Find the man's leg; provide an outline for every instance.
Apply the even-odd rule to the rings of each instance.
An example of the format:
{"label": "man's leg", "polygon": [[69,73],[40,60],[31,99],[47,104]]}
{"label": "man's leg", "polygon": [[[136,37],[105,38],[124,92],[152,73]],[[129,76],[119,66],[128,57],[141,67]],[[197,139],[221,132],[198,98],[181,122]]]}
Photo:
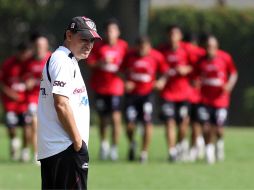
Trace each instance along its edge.
{"label": "man's leg", "polygon": [[162,105],[162,118],[165,122],[165,128],[166,140],[168,149],[169,159],[171,161],[176,161],[177,159],[176,139],[176,131],[175,109],[175,105],[171,102],[164,101]]}
{"label": "man's leg", "polygon": [[98,114],[99,120],[99,129],[100,145],[100,149],[99,156],[101,160],[105,160],[108,158],[110,147],[109,143],[107,139],[107,131],[108,117],[107,112],[106,114],[108,108],[107,103],[107,96],[97,94],[96,97],[96,109]]}
{"label": "man's leg", "polygon": [[110,149],[110,147],[109,143],[107,139],[107,126],[108,118],[106,116],[100,115],[99,118],[99,128],[100,144],[100,159],[102,160],[106,160],[108,157]]}
{"label": "man's leg", "polygon": [[110,153],[111,160],[115,161],[116,160],[118,159],[118,143],[120,135],[121,129],[122,120],[121,107],[121,97],[119,96],[111,96],[110,99],[109,103],[108,101],[109,112],[112,113],[112,119],[111,117],[112,125],[112,141]]}
{"label": "man's leg", "polygon": [[189,121],[189,109],[187,103],[183,102],[182,103],[178,103],[178,105],[176,109],[177,117],[178,119],[179,117],[178,136],[177,143],[178,141],[177,147],[179,147],[178,149],[179,159],[183,161],[186,161],[188,158],[189,144],[187,138],[186,140],[186,135],[188,131]]}
{"label": "man's leg", "polygon": [[172,117],[170,120],[169,118],[167,122],[166,120],[165,126],[166,124],[166,137],[169,154],[169,157],[170,161],[176,161],[177,157],[176,140],[176,123],[174,119]]}
{"label": "man's leg", "polygon": [[148,149],[151,139],[153,127],[151,123],[148,123],[144,124],[144,130],[142,144],[140,160],[142,162],[146,162],[148,159]]}
{"label": "man's leg", "polygon": [[7,112],[5,115],[5,120],[8,134],[10,141],[10,156],[12,160],[19,160],[20,154],[20,149],[21,143],[19,138],[17,137],[16,132],[16,128],[18,124],[19,118],[18,120],[18,115],[14,112]]}
{"label": "man's leg", "polygon": [[122,118],[121,120],[122,115],[120,111],[114,111],[112,114],[112,137],[111,154],[111,159],[113,160],[117,160],[118,158],[118,149],[117,151],[118,145],[121,129],[121,124]]}
{"label": "man's leg", "polygon": [[219,108],[221,109],[216,109],[215,117],[216,121],[216,154],[216,159],[219,161],[223,161],[225,159],[224,146],[224,126],[226,122],[227,118],[227,109],[223,108]]}

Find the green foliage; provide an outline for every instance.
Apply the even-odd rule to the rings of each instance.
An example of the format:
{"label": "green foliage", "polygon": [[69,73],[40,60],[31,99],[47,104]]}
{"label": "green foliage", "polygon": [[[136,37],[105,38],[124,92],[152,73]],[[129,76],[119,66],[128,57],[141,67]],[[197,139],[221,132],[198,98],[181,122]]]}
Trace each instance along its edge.
{"label": "green foliage", "polygon": [[[254,46],[254,10],[250,9],[239,9],[223,8],[199,9],[192,7],[169,7],[171,8],[155,9],[151,10],[151,15],[149,32],[155,44],[157,44],[166,39],[165,36],[165,29],[168,24],[177,24],[181,26],[184,32],[188,32],[190,31],[195,33],[208,32],[215,34],[219,39],[221,48],[231,53],[236,63],[236,65],[239,71],[239,80],[233,93],[231,110],[230,111],[230,123],[241,125],[253,125],[254,121],[249,116],[249,109],[244,105],[245,99],[244,92],[247,88],[251,87],[254,83],[253,70],[254,72],[254,52],[253,54]],[[250,103],[254,105],[254,102]],[[252,111],[253,114],[254,109]]]}

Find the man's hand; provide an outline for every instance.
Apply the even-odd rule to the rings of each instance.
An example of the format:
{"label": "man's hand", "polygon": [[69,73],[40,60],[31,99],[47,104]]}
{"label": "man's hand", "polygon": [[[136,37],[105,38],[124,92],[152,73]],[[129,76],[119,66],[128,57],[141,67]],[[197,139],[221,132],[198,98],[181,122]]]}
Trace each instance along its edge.
{"label": "man's hand", "polygon": [[176,70],[180,75],[185,76],[191,72],[192,70],[193,69],[189,66],[185,65],[186,66],[178,66],[176,69]]}
{"label": "man's hand", "polygon": [[154,89],[160,91],[165,87],[167,81],[166,77],[162,77],[156,81],[154,85]]}
{"label": "man's hand", "polygon": [[26,89],[29,90],[33,89],[36,84],[36,80],[32,78],[30,78],[25,81]]}
{"label": "man's hand", "polygon": [[125,84],[125,89],[127,93],[132,91],[135,87],[135,83],[131,81],[127,81]]}
{"label": "man's hand", "polygon": [[73,143],[74,149],[77,153],[82,147],[82,139],[81,139],[78,141]]}

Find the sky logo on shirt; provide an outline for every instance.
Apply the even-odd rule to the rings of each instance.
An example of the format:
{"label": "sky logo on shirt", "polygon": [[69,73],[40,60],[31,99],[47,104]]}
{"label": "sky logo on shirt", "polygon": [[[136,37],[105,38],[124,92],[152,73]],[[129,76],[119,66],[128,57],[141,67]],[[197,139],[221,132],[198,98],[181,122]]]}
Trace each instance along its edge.
{"label": "sky logo on shirt", "polygon": [[64,87],[66,84],[66,82],[60,81],[54,81],[53,86],[57,86]]}

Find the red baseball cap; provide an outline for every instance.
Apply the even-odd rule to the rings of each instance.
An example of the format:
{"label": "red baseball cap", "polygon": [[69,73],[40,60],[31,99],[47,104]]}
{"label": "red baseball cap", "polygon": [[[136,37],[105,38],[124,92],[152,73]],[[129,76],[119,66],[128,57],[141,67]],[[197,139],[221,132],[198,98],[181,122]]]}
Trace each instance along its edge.
{"label": "red baseball cap", "polygon": [[97,32],[96,26],[93,20],[90,19],[84,16],[76,16],[78,17],[73,17],[70,22],[67,29],[68,30],[81,33],[82,37],[85,39],[102,39],[98,33]]}

